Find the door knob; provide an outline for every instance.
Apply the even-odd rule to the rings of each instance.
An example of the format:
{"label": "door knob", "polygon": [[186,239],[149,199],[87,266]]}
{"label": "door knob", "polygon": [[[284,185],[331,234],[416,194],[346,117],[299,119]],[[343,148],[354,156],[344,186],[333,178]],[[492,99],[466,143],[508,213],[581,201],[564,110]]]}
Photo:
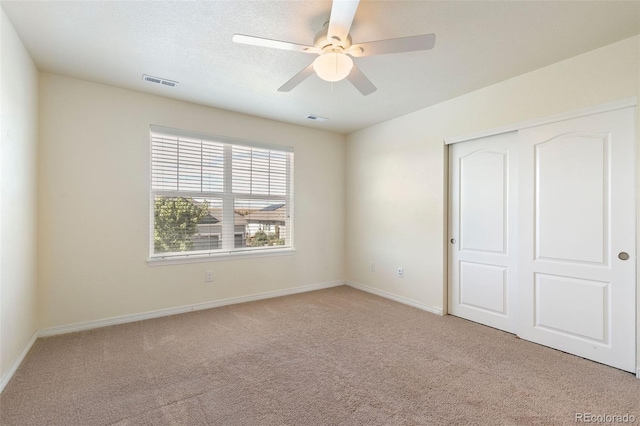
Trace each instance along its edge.
{"label": "door knob", "polygon": [[629,259],[630,257],[628,253],[624,252],[620,252],[618,255],[618,258],[621,260],[625,261]]}
{"label": "door knob", "polygon": [[450,242],[452,243],[450,244],[456,244],[456,240],[455,238],[451,238]]}

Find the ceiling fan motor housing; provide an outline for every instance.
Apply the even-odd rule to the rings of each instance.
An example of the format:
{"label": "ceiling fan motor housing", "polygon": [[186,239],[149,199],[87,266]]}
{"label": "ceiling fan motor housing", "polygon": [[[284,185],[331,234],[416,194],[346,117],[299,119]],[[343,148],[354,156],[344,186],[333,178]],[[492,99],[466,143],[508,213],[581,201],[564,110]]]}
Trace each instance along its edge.
{"label": "ceiling fan motor housing", "polygon": [[352,40],[350,35],[347,36],[345,40],[341,40],[335,37],[331,40],[328,36],[328,22],[324,26],[322,30],[317,33],[314,39],[314,46],[323,51],[323,52],[327,51],[342,52],[348,49],[352,45]]}

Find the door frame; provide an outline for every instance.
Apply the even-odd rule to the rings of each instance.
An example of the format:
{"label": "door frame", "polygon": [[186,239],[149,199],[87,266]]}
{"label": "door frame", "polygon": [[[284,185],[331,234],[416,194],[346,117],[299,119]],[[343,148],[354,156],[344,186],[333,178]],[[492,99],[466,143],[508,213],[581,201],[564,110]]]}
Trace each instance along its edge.
{"label": "door frame", "polygon": [[[449,145],[504,133],[517,131],[532,127],[601,113],[631,107],[636,107],[635,122],[636,168],[635,172],[636,190],[636,209],[635,213],[636,231],[636,247],[640,249],[640,217],[638,213],[640,209],[640,117],[637,97],[631,97],[612,102],[563,113],[492,129],[451,137],[444,139],[444,162],[444,225],[445,229],[443,241],[444,261],[444,268],[443,315],[448,315],[448,297],[450,290],[450,284],[448,272],[449,262],[448,246],[449,234]],[[635,282],[636,294],[636,376],[640,380],[640,267],[636,266]],[[640,260],[640,256],[637,256],[637,261]]]}

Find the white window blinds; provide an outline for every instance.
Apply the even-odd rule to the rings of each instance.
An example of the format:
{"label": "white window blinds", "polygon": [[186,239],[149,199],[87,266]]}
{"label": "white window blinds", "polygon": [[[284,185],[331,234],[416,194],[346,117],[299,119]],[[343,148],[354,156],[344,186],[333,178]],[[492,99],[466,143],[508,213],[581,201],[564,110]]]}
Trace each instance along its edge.
{"label": "white window blinds", "polygon": [[260,149],[242,146],[233,146],[232,151],[232,174],[233,192],[237,194],[268,195],[272,195],[285,196],[287,188],[287,153],[272,150]]}
{"label": "white window blinds", "polygon": [[224,144],[209,141],[152,133],[151,141],[152,145],[152,182],[153,188],[158,190],[181,191],[214,192],[223,192],[224,172]]}
{"label": "white window blinds", "polygon": [[150,246],[150,258],[162,258],[188,256],[204,256],[236,252],[292,248],[293,174],[293,153],[290,147],[274,146],[151,126],[151,154],[152,240]]}

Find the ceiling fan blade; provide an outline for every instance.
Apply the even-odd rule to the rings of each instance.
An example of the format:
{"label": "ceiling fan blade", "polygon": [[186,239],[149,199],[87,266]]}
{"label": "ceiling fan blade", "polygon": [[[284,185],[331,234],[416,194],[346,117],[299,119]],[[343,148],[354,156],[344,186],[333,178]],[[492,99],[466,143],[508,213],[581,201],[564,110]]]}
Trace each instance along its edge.
{"label": "ceiling fan blade", "polygon": [[377,89],[373,84],[354,64],[352,69],[347,78],[362,94],[362,95],[366,96],[376,91]]}
{"label": "ceiling fan blade", "polygon": [[332,42],[336,45],[342,44],[347,38],[360,0],[335,0],[333,1],[328,30],[328,40]]}
{"label": "ceiling fan blade", "polygon": [[234,34],[232,41],[238,43],[284,50],[295,51],[307,53],[314,53],[318,54],[322,52],[315,47],[303,45],[287,42],[251,36],[239,34]]}
{"label": "ceiling fan blade", "polygon": [[350,47],[346,53],[352,56],[357,57],[369,56],[396,53],[426,50],[434,48],[436,36],[433,34],[428,34],[376,41],[355,44]]}
{"label": "ceiling fan blade", "polygon": [[313,62],[311,64],[302,70],[293,77],[278,89],[278,91],[283,92],[287,92],[293,89],[312,74],[314,73]]}

